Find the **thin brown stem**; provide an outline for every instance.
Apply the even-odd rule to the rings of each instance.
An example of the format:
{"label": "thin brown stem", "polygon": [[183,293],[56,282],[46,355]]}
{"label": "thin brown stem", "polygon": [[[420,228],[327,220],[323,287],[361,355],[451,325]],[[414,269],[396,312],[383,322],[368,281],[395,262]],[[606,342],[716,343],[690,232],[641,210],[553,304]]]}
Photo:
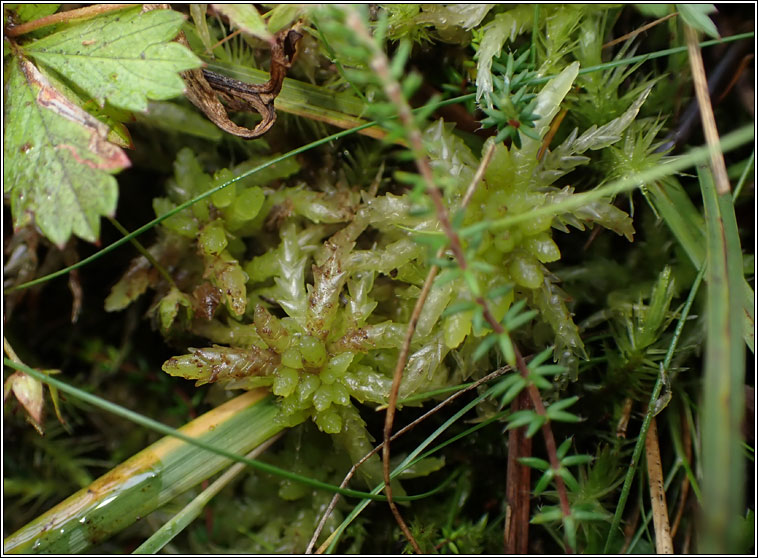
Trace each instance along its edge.
{"label": "thin brown stem", "polygon": [[[557,456],[557,447],[549,420],[546,419],[542,427],[542,431],[548,457],[552,469],[557,472],[560,468],[560,463]],[[559,498],[560,505],[563,517],[565,518],[571,515],[570,504],[568,498],[567,491],[562,477],[556,474],[554,477]],[[532,404],[538,415],[545,417],[547,414],[538,389],[534,384],[530,382],[527,388]],[[514,344],[514,349],[518,369],[524,378],[528,378],[529,372],[526,362],[518,349]],[[566,552],[573,552],[573,549],[566,543]]]}
{"label": "thin brown stem", "polygon": [[242,29],[238,29],[233,32],[217,42],[213,45],[211,47],[210,51],[212,52],[216,48],[227,42],[233,38],[241,33],[242,33]]}
{"label": "thin brown stem", "polygon": [[645,441],[646,456],[651,504],[655,534],[656,554],[673,554],[674,552],[670,527],[660,452],[657,431],[656,418],[652,417]]}
{"label": "thin brown stem", "polygon": [[[521,457],[531,457],[532,439],[526,437],[526,426],[509,430],[508,439],[508,451],[506,475],[506,494],[507,510],[504,525],[504,541],[505,555],[528,554],[530,506],[531,468],[518,462]],[[511,413],[529,408],[529,397],[526,391],[522,391],[511,403]]]}
{"label": "thin brown stem", "polygon": [[[675,539],[686,506],[689,493],[690,484],[689,477],[685,474],[681,485],[678,509],[671,527],[671,537]],[[685,452],[684,459],[690,464],[692,457],[692,442],[689,428],[687,427],[686,418],[683,413],[681,419],[682,427],[682,444]]]}
{"label": "thin brown stem", "polygon": [[640,27],[616,39],[610,41],[602,46],[602,49],[604,49],[634,37],[643,32],[679,14],[677,12],[673,12],[654,21]]}
{"label": "thin brown stem", "polygon": [[18,25],[5,27],[5,35],[11,37],[16,37],[36,30],[44,27],[80,19],[86,19],[94,17],[103,13],[120,10],[141,5],[142,4],[97,4],[87,7],[55,13],[41,18]]}
{"label": "thin brown stem", "polygon": [[[467,263],[458,233],[452,227],[447,209],[444,204],[442,193],[435,183],[431,167],[428,160],[425,156],[421,134],[413,119],[410,108],[402,93],[399,83],[392,76],[386,55],[371,38],[365,26],[355,12],[351,12],[347,19],[348,23],[373,52],[371,67],[376,73],[384,86],[385,94],[398,110],[398,118],[406,129],[410,148],[415,155],[415,163],[426,185],[426,191],[435,207],[437,217],[443,230],[449,241],[449,245],[459,267],[464,272],[467,268]],[[389,465],[391,429],[399,385],[393,385],[386,417],[384,430],[383,467],[386,494],[388,499],[388,504],[401,529],[417,553],[422,551],[408,529],[392,499],[392,493],[389,476]],[[557,456],[557,449],[549,422],[546,420],[542,429],[552,469],[558,471],[560,466]],[[483,316],[497,334],[504,333],[504,328],[494,317],[485,299],[479,295],[475,301],[482,307]],[[555,479],[564,518],[571,514],[565,485],[561,477],[556,475]],[[546,411],[536,386],[530,383],[527,389],[536,412],[542,416],[546,416]],[[528,370],[522,356],[514,345],[519,370],[524,377],[528,376]],[[393,384],[399,384],[398,376],[402,374],[402,369],[398,374],[397,369]],[[415,329],[414,318],[410,321]],[[567,550],[571,549],[567,543]]]}
{"label": "thin brown stem", "polygon": [[[168,272],[155,258],[136,238],[131,238],[130,242],[137,250],[153,267],[167,282],[172,288],[177,288],[176,284],[171,276]],[[124,227],[113,217],[106,217],[111,223],[122,235],[127,236],[130,232]]]}
{"label": "thin brown stem", "polygon": [[[496,370],[474,382],[470,385],[456,392],[422,415],[401,429],[391,436],[391,442],[413,429],[419,424],[432,416],[464,394],[512,370],[510,366],[505,366]],[[334,508],[341,494],[335,494],[320,521],[313,535],[304,554],[311,554],[316,541],[320,535],[327,520]],[[375,447],[351,467],[340,485],[341,488],[345,488],[360,466],[384,447],[384,441]],[[317,553],[321,553],[321,547]]]}
{"label": "thin brown stem", "polygon": [[719,136],[708,91],[708,86],[696,31],[686,23],[684,27],[690,63],[692,71],[696,95],[700,111],[702,126],[707,145],[711,148],[711,167],[713,172],[716,189],[719,195],[723,195],[730,192],[730,185],[726,170],[723,152],[718,148]]}
{"label": "thin brown stem", "polygon": [[[350,11],[347,17],[348,24],[365,44],[370,47],[373,53],[370,65],[379,77],[389,98],[396,106],[400,120],[405,127],[410,141],[410,148],[414,152],[417,166],[429,188],[436,190],[437,198],[434,203],[438,208],[438,216],[442,212],[440,219],[446,234],[450,228],[446,213],[441,203],[441,196],[434,186],[432,172],[423,154],[423,145],[420,133],[414,123],[410,107],[404,97],[399,84],[392,76],[386,54],[380,49],[355,11]],[[407,359],[410,343],[420,311],[421,305],[417,302],[409,324],[410,335],[406,335],[406,341],[399,357],[392,388],[390,394],[384,427],[383,470],[386,494],[389,507],[399,526],[417,554],[422,554],[421,549],[402,517],[393,500],[389,473],[390,441],[400,380],[404,364],[399,363]],[[426,280],[424,287],[430,289],[432,281]],[[433,267],[429,275],[437,274]]]}

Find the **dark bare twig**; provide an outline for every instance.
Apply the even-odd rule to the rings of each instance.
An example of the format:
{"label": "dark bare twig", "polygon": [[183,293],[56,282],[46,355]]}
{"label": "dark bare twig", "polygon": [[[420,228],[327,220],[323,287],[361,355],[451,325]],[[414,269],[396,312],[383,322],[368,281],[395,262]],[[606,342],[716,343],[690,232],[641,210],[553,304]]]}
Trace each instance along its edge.
{"label": "dark bare twig", "polygon": [[[526,437],[526,426],[509,430],[508,453],[506,477],[506,492],[507,508],[504,526],[504,541],[505,555],[526,554],[528,550],[528,543],[530,508],[531,469],[517,461],[522,457],[531,457],[532,439]],[[511,403],[511,412],[529,408],[529,395],[523,390]]]}

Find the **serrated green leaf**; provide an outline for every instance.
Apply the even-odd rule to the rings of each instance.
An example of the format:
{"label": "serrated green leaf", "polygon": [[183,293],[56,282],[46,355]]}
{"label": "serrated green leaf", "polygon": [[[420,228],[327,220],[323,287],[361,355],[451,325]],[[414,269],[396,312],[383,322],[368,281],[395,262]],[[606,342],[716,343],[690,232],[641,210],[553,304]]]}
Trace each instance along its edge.
{"label": "serrated green leaf", "polygon": [[107,100],[111,105],[133,111],[146,111],[148,99],[163,100],[181,95],[185,88],[180,72],[201,66],[201,61],[186,47],[171,41],[177,34],[183,21],[182,14],[169,10],[155,10],[144,13],[137,9],[115,12],[76,24],[66,29],[24,46],[23,51],[37,61],[56,70],[89,94],[101,105]]}
{"label": "serrated green leaf", "polygon": [[73,233],[92,243],[99,237],[99,219],[101,215],[112,215],[115,211],[118,191],[115,179],[110,174],[129,166],[129,160],[119,147],[107,141],[108,127],[60,94],[31,62],[22,57],[12,60],[5,101],[4,174],[4,193],[10,196],[14,227],[19,228],[33,221],[50,240],[62,247]]}
{"label": "serrated green leaf", "polygon": [[718,31],[715,25],[708,15],[709,14],[717,11],[714,5],[710,3],[704,4],[675,4],[680,15],[686,24],[714,38],[719,39]]}
{"label": "serrated green leaf", "polygon": [[211,4],[215,10],[228,17],[231,24],[241,30],[267,42],[271,43],[274,39],[273,35],[269,32],[263,20],[258,12],[252,4]]}
{"label": "serrated green leaf", "polygon": [[18,4],[5,4],[4,9],[8,12],[12,12],[15,14],[14,21],[18,24],[34,20],[55,13],[60,5],[61,4],[32,4],[20,3]]}
{"label": "serrated green leaf", "polygon": [[[477,90],[477,102],[478,104],[484,95],[487,105],[491,105],[490,98],[494,90],[491,68],[493,60],[500,52],[507,40],[513,40],[517,34],[521,33],[527,29],[533,18],[533,9],[531,5],[522,5],[506,12],[497,14],[493,19],[482,28],[483,36],[477,55],[477,78],[476,82]],[[512,59],[508,60],[512,65]]]}
{"label": "serrated green leaf", "polygon": [[279,4],[264,15],[268,18],[268,28],[271,33],[275,33],[282,29],[291,25],[300,15],[304,9],[304,6],[297,4]]}
{"label": "serrated green leaf", "polygon": [[623,132],[633,122],[653,88],[653,83],[645,89],[622,115],[612,120],[601,126],[593,125],[588,129],[578,138],[573,143],[574,153],[581,154],[588,150],[600,150],[620,140]]}

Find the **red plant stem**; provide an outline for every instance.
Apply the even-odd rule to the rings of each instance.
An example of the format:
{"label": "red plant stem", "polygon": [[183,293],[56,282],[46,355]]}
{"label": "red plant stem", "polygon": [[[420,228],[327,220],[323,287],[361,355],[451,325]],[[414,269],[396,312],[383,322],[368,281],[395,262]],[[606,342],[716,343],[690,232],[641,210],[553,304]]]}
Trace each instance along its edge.
{"label": "red plant stem", "polygon": [[97,4],[87,7],[56,13],[15,26],[8,26],[5,30],[5,36],[14,37],[25,34],[43,27],[79,19],[87,19],[96,16],[100,14],[132,7],[138,6],[141,4]]}
{"label": "red plant stem", "polygon": [[[557,448],[554,436],[551,429],[549,420],[546,420],[542,427],[543,436],[545,443],[546,449],[552,469],[557,472],[560,468],[560,464],[557,457]],[[566,488],[562,477],[557,474],[554,478],[556,484],[562,513],[564,517],[571,516],[571,511]],[[546,410],[540,396],[539,391],[533,383],[529,383],[527,388],[533,406],[536,412],[541,416],[546,416]],[[516,357],[518,369],[524,378],[528,377],[529,371],[525,361],[518,348],[514,344],[514,350]],[[568,545],[567,546],[567,551],[573,551]]]}
{"label": "red plant stem", "polygon": [[[347,19],[348,23],[374,52],[371,67],[384,85],[385,93],[398,110],[398,117],[407,131],[411,149],[415,156],[415,163],[426,184],[426,191],[432,200],[441,226],[449,241],[451,250],[461,270],[465,271],[468,267],[458,234],[451,225],[441,192],[435,183],[432,171],[424,152],[421,134],[413,119],[410,107],[403,95],[399,83],[392,76],[386,55],[380,50],[355,12],[351,12]],[[395,385],[391,393],[384,431],[383,466],[385,489],[389,506],[399,525],[416,552],[421,554],[421,550],[401,516],[392,498],[389,475],[389,454],[392,423],[399,385]],[[548,420],[541,426],[552,470],[559,471],[560,465],[557,456],[557,446]],[[571,513],[566,488],[562,478],[556,474],[555,480],[563,516],[568,517]],[[505,332],[504,328],[493,316],[485,299],[479,295],[475,301],[482,307],[484,317],[497,334]],[[541,416],[546,416],[546,411],[537,388],[531,381],[527,388],[534,409]],[[530,373],[518,348],[514,345],[518,369],[523,377],[527,378]],[[567,551],[573,550],[566,544]]]}
{"label": "red plant stem", "polygon": [[[371,66],[376,72],[384,85],[385,91],[391,101],[395,102],[399,117],[408,130],[417,164],[423,151],[419,131],[413,126],[407,126],[413,122],[409,106],[403,96],[398,82],[392,77],[386,54],[378,47],[360,18],[355,11],[350,11],[347,17],[347,23],[373,52]],[[383,433],[384,445],[382,450],[383,458],[383,474],[388,505],[399,527],[417,554],[424,554],[402,517],[393,500],[389,466],[391,432],[399,389],[399,381],[394,381],[390,394]],[[415,328],[413,316],[409,328],[411,337],[413,333],[411,328]],[[424,175],[425,179],[431,179],[431,170],[427,166],[428,176]],[[399,374],[395,374],[396,378],[402,374],[402,368]],[[432,281],[427,281],[430,287]]]}
{"label": "red plant stem", "polygon": [[[518,458],[531,456],[532,444],[532,439],[525,436],[526,426],[509,430],[506,480],[506,490],[507,508],[504,533],[504,546],[506,555],[527,554],[528,550],[529,531],[531,468],[520,463]],[[529,396],[526,391],[522,391],[511,403],[511,413],[524,409],[528,409],[530,405]]]}

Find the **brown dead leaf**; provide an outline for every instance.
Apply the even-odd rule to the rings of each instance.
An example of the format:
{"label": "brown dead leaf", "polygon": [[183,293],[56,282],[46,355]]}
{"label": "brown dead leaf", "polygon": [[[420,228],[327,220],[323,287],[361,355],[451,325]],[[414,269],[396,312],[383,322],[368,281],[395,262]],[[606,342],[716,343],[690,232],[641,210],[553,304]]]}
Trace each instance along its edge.
{"label": "brown dead leaf", "polygon": [[45,433],[42,426],[43,420],[43,412],[44,400],[42,383],[19,370],[8,377],[4,384],[4,400],[5,402],[12,391],[16,398],[26,410],[29,421],[41,436]]}
{"label": "brown dead leaf", "polygon": [[[263,84],[257,85],[245,83],[208,70],[194,69],[181,74],[187,85],[186,96],[196,106],[213,122],[220,128],[234,135],[248,139],[253,139],[261,136],[271,128],[276,120],[274,101],[280,92],[284,78],[293,60],[297,43],[302,35],[294,29],[277,32],[271,53],[270,80]],[[223,104],[219,100],[219,96],[230,109],[239,111],[258,112],[262,118],[261,122],[252,130],[238,125],[231,121]],[[186,37],[181,33],[177,41],[186,45]]]}

